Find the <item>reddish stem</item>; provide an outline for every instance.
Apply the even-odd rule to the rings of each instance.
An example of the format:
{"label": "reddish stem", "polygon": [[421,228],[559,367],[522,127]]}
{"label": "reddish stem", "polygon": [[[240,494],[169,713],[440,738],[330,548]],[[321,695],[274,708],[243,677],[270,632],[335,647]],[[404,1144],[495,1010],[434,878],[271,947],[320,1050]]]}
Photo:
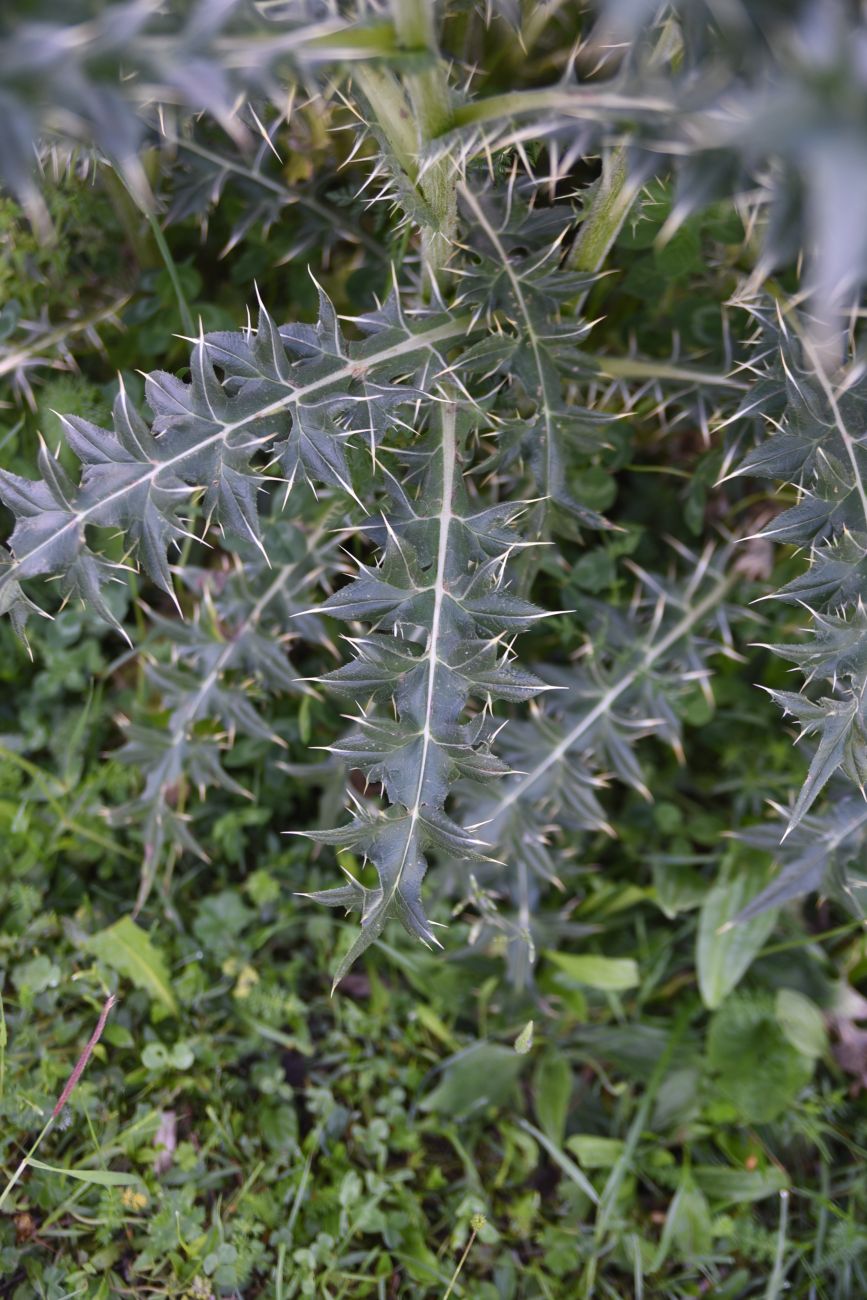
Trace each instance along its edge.
{"label": "reddish stem", "polygon": [[51,1118],[56,1118],[60,1113],[69,1099],[85,1068],[95,1047],[99,1041],[111,1010],[116,1000],[115,994],[110,994],[102,1009],[96,1026],[90,1038],[67,1081],[53,1110]]}

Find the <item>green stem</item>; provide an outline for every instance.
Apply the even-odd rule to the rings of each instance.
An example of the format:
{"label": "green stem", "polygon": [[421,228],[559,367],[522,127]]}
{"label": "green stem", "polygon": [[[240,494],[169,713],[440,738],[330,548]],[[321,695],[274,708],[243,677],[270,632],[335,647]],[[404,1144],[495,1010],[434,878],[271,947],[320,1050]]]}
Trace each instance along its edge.
{"label": "green stem", "polygon": [[105,1000],[95,1029],[78,1059],[52,1111],[32,1145],[9,1179],[0,1197],[0,1211],[26,1168],[34,1157],[37,1150],[68,1102],[85,1070],[93,1052],[102,1035],[110,1012],[116,1001],[116,997],[112,994]]}
{"label": "green stem", "polygon": [[[626,147],[620,146],[603,156],[602,173],[587,214],[581,225],[572,253],[571,262],[576,270],[594,273],[600,270],[628,215],[639,188],[639,183],[629,176]],[[661,71],[674,55],[680,40],[677,24],[667,20],[662,27],[649,61],[649,67],[655,71]]]}
{"label": "green stem", "polygon": [[[405,80],[412,104],[418,135],[419,155],[430,142],[447,131],[452,121],[452,105],[445,64],[440,55],[434,23],[434,7],[430,0],[392,0],[392,12],[399,43],[408,50],[423,50],[426,64],[418,71],[407,71]],[[448,258],[457,228],[457,209],[455,176],[449,156],[443,156],[426,168],[420,179],[420,188],[434,215],[436,228],[424,235],[423,256],[429,272],[435,279]]]}
{"label": "green stem", "polygon": [[591,202],[579,229],[570,260],[574,270],[592,273],[600,270],[628,215],[638,189],[637,183],[628,177],[625,147],[621,146],[603,158],[602,173]]}
{"label": "green stem", "polygon": [[622,1151],[610,1173],[601,1194],[594,1230],[595,1251],[588,1260],[582,1280],[582,1300],[590,1300],[595,1293],[596,1267],[610,1225],[616,1209],[621,1187],[633,1160],[634,1153],[648,1120],[653,1103],[687,1028],[692,1012],[691,1006],[684,1006],[677,1015],[665,1046],[656,1063],[627,1134]]}
{"label": "green stem", "polygon": [[449,129],[453,117],[446,67],[439,53],[433,19],[433,7],[425,0],[391,0],[396,36],[402,49],[419,59],[421,67],[403,73],[403,84],[386,68],[359,67],[354,75],[374,113],[379,129],[408,187],[420,201],[408,204],[422,231],[422,262],[431,283],[437,281],[448,258],[457,228],[456,180],[448,157],[441,158],[422,170],[419,163],[426,146]]}
{"label": "green stem", "polygon": [[451,101],[445,67],[440,56],[434,22],[434,7],[430,0],[392,0],[391,6],[395,28],[400,46],[408,51],[419,51],[423,53],[426,65],[421,70],[406,72],[405,78],[413,104],[419,129],[425,141],[432,139],[446,131],[451,123]]}
{"label": "green stem", "polygon": [[151,212],[144,213],[158,248],[177,300],[182,326],[188,338],[194,337],[195,327],[192,314],[179,276],[178,269],[156,216]]}
{"label": "green stem", "polygon": [[[150,228],[175,294],[182,327],[188,339],[192,340],[195,336],[195,327],[191,310],[183,288],[177,266],[164,234],[154,213],[146,209],[144,214]],[[183,568],[188,564],[192,546],[192,526],[199,511],[196,506],[189,525],[190,533],[185,537],[180,556],[180,563]]]}
{"label": "green stem", "polygon": [[675,365],[667,361],[642,358],[620,357],[587,354],[581,357],[597,368],[601,375],[617,379],[653,379],[702,384],[745,392],[749,390],[749,385],[720,372],[704,371],[693,367]]}
{"label": "green stem", "polygon": [[412,185],[416,185],[418,173],[418,143],[412,120],[411,108],[398,78],[390,70],[377,67],[362,66],[354,71],[354,78],[375,113],[376,122],[395,161]]}
{"label": "green stem", "polygon": [[5,1009],[2,994],[0,991],[0,1102],[4,1098],[5,1088],[6,1050],[8,1040],[8,1034],[5,1016]]}
{"label": "green stem", "polygon": [[55,1116],[51,1114],[27,1153],[10,1176],[0,1196],[0,1210],[2,1210],[7,1199],[28,1166],[30,1159],[34,1156],[53,1124]]}
{"label": "green stem", "polygon": [[154,213],[143,206],[133,190],[120,173],[110,173],[112,179],[111,188],[118,179],[129,197],[146,220],[173,288],[178,305],[180,319],[183,328],[188,337],[193,337],[195,328],[192,313],[181,283],[177,267],[163,232]]}
{"label": "green stem", "polygon": [[143,213],[139,202],[133,197],[132,193],[119,174],[111,165],[106,164],[99,172],[104,190],[121,225],[137,262],[142,269],[151,269],[158,265],[159,260],[156,252],[142,224],[141,218]]}
{"label": "green stem", "polygon": [[615,90],[591,87],[572,88],[556,87],[512,91],[469,102],[455,108],[449,126],[453,129],[530,114],[560,114],[566,117],[610,121],[612,113],[621,114],[626,118],[672,113],[674,106],[671,101],[658,96],[631,95]]}
{"label": "green stem", "polygon": [[789,1191],[784,1189],[780,1193],[780,1215],[773,1269],[765,1294],[765,1300],[778,1300],[783,1293],[785,1282],[785,1251],[787,1235],[789,1200]]}
{"label": "green stem", "polygon": [[546,0],[546,3],[539,3],[531,6],[524,22],[522,31],[523,47],[526,52],[531,51],[547,26],[552,22],[558,10],[568,3],[568,0]]}
{"label": "green stem", "polygon": [[765,947],[760,951],[759,956],[763,958],[783,952],[827,942],[829,940],[858,931],[863,933],[864,922],[859,919],[851,921],[821,932],[808,934],[793,940],[782,941]]}
{"label": "green stem", "polygon": [[460,1258],[456,1268],[449,1282],[447,1289],[441,1300],[448,1300],[453,1293],[456,1284],[471,1249],[477,1236],[477,1228],[473,1227],[466,1246]]}

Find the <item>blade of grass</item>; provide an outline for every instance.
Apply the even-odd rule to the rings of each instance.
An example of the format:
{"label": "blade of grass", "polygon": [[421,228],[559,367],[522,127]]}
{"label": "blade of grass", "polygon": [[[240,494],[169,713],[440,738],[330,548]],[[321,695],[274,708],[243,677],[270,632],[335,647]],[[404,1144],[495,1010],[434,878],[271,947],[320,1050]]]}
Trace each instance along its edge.
{"label": "blade of grass", "polygon": [[665,1048],[659,1058],[647,1085],[627,1134],[622,1152],[612,1168],[601,1194],[594,1232],[596,1249],[588,1261],[583,1275],[581,1295],[590,1300],[594,1293],[596,1278],[596,1267],[623,1182],[631,1166],[636,1147],[645,1128],[657,1092],[669,1067],[692,1014],[692,1008],[686,1006],[676,1017]]}
{"label": "blade of grass", "polygon": [[38,766],[22,756],[0,744],[0,759],[8,761],[29,775],[43,793],[47,804],[64,827],[82,838],[131,861],[139,861],[138,855],[115,841],[111,838],[91,829],[68,817],[60,800],[51,792],[49,780]]}
{"label": "blade of grass", "polygon": [[787,1235],[787,1230],[789,1203],[789,1192],[785,1189],[780,1192],[780,1215],[773,1269],[768,1284],[765,1294],[765,1300],[780,1300],[785,1286],[785,1271],[784,1260]]}

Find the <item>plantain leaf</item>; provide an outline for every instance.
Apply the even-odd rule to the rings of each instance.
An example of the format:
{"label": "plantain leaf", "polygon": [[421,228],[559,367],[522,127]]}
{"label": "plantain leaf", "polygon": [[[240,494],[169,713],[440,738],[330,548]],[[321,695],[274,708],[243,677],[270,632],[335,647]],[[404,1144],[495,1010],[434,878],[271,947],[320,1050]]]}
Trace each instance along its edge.
{"label": "plantain leaf", "polygon": [[763,1170],[754,1170],[730,1168],[720,1165],[698,1165],[691,1168],[692,1175],[696,1184],[712,1203],[716,1205],[747,1203],[777,1195],[791,1185],[786,1171],[773,1165]]}
{"label": "plantain leaf", "polygon": [[810,1058],[818,1058],[824,1055],[828,1042],[824,1019],[821,1010],[813,1001],[795,989],[778,989],[775,1000],[775,1008],[777,1019],[788,1042],[804,1055]]}
{"label": "plantain leaf", "polygon": [[541,1128],[555,1145],[562,1146],[565,1133],[573,1082],[570,1064],[560,1052],[547,1051],[540,1059],[533,1076],[533,1092],[535,1109]]}
{"label": "plantain leaf", "polygon": [[748,864],[738,863],[729,868],[707,895],[701,909],[696,940],[696,966],[700,993],[705,1007],[716,1010],[739,982],[764,944],[776,921],[777,911],[773,908],[755,915],[745,922],[741,917],[751,897],[757,893],[757,872],[748,870]]}
{"label": "plantain leaf", "polygon": [[545,956],[571,980],[590,987],[608,991],[624,991],[640,984],[638,964],[632,959],[626,958],[615,959],[591,954],[574,955],[547,950]]}
{"label": "plantain leaf", "polygon": [[170,1012],[176,1015],[178,1007],[164,958],[145,932],[128,917],[123,917],[112,926],[89,937],[85,944],[86,948],[113,970],[129,979],[136,987],[144,990]]}

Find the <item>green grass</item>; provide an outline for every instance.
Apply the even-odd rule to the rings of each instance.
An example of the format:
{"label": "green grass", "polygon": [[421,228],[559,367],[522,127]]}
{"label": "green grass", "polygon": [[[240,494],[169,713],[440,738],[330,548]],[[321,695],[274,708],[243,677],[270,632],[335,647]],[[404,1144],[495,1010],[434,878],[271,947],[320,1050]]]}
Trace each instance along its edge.
{"label": "green grass", "polygon": [[[3,1174],[10,1179],[57,1100],[112,988],[119,1000],[68,1105],[5,1202],[0,1219],[4,1295],[339,1296],[500,1297],[755,1295],[858,1295],[867,1257],[862,1228],[865,1111],[828,1043],[822,1009],[865,968],[861,929],[819,910],[758,937],[750,972],[710,1013],[697,993],[696,946],[718,865],[710,845],[730,807],[659,752],[656,788],[668,790],[653,808],[627,799],[620,843],[595,847],[571,904],[572,922],[591,931],[581,949],[605,959],[577,965],[572,944],[539,962],[539,997],[512,991],[496,949],[467,950],[465,918],[452,922],[446,957],[429,955],[391,931],[332,999],[329,979],[346,927],[292,896],[317,871],[306,849],[279,837],[281,786],[265,782],[259,800],[271,813],[264,828],[230,805],[206,818],[213,863],[177,868],[169,908],[155,896],[137,922],[146,938],[136,956],[100,937],[127,910],[138,872],[118,831],[107,830],[93,810],[122,796],[130,774],[101,759],[93,735],[112,726],[106,692],[90,701],[72,666],[90,640],[84,627],[63,668],[32,668],[7,639],[6,673],[25,688],[4,705],[2,876],[5,1040],[0,1070]],[[57,719],[89,708],[88,743],[60,745]],[[71,610],[37,640],[37,664],[67,639]],[[61,1170],[132,1174],[126,1186],[101,1186]],[[722,697],[737,701],[747,691],[736,670],[718,684]],[[529,1018],[535,1023],[529,1051],[514,1048]],[[689,729],[695,746],[716,722]],[[740,738],[727,710],[732,750]]]}

